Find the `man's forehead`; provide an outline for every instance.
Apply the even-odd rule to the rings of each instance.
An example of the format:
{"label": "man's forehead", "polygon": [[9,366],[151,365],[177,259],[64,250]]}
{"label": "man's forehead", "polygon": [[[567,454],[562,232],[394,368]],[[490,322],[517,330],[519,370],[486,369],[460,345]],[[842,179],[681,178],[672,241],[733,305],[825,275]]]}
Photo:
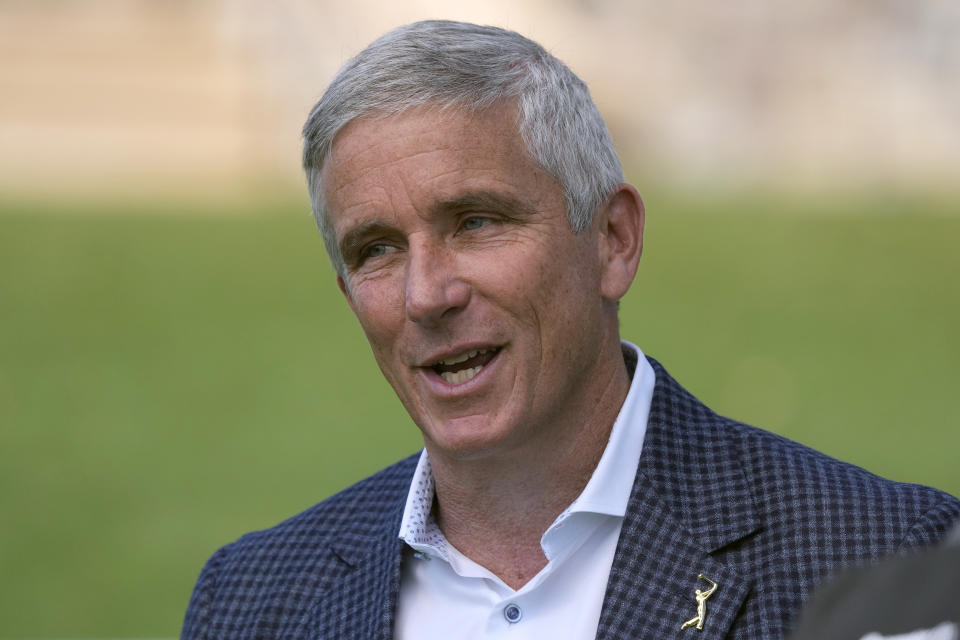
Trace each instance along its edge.
{"label": "man's forehead", "polygon": [[434,132],[448,136],[457,136],[457,144],[483,144],[493,133],[523,143],[518,122],[518,110],[514,101],[505,100],[483,109],[470,109],[453,104],[445,105],[430,103],[410,107],[397,112],[376,111],[356,117],[343,126],[334,137],[324,167],[344,161],[343,151],[360,152],[386,138],[391,138],[412,130],[419,130],[420,134]]}
{"label": "man's forehead", "polygon": [[450,210],[468,206],[502,209],[510,202],[515,209],[531,208],[524,201],[543,186],[562,192],[562,187],[530,159],[515,123],[515,110],[512,105],[475,114],[451,109],[422,108],[394,115],[358,118],[342,129],[322,170],[328,210],[335,227],[350,226],[383,216],[379,209],[410,196],[423,211]]}

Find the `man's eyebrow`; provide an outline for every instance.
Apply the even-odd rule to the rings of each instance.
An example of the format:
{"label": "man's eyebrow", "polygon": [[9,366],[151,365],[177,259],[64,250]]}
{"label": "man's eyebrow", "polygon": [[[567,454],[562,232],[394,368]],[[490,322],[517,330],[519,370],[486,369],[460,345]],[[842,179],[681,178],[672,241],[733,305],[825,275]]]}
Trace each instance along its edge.
{"label": "man's eyebrow", "polygon": [[532,217],[536,211],[529,205],[516,198],[487,191],[476,191],[466,193],[453,198],[441,201],[434,208],[440,211],[461,212],[475,210],[479,212],[499,212],[521,218]]}

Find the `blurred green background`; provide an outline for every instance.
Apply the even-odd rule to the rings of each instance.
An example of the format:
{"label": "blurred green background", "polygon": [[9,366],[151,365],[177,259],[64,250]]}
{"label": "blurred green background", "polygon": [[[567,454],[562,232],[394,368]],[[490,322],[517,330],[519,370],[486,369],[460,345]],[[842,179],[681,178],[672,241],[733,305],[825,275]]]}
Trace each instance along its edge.
{"label": "blurred green background", "polygon": [[[194,580],[208,554],[245,531],[271,525],[419,447],[418,433],[381,376],[336,286],[304,200],[280,198],[229,212],[160,206],[86,208],[0,203],[0,446],[1,580],[0,615],[3,637],[175,636]],[[795,199],[765,195],[688,198],[658,192],[648,195],[647,245],[638,278],[622,309],[622,333],[665,364],[674,376],[714,409],[778,432],[894,479],[930,484],[960,495],[956,392],[960,309],[953,280],[960,271],[958,201],[905,197]]]}

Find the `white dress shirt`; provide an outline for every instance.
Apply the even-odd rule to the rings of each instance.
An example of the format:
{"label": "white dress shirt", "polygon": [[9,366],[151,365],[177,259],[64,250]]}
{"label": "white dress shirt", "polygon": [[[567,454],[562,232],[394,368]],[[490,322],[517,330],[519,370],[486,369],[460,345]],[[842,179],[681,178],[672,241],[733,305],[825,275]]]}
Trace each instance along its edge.
{"label": "white dress shirt", "polygon": [[408,546],[404,557],[394,636],[404,640],[439,640],[483,638],[537,639],[548,638],[595,638],[609,573],[641,453],[656,375],[638,347],[625,341],[622,348],[636,352],[637,364],[629,391],[614,424],[605,451],[581,495],[563,511],[541,537],[541,546],[549,563],[517,591],[489,571],[462,554],[449,543],[433,519],[434,482],[427,452],[423,450],[407,498],[399,535]]}

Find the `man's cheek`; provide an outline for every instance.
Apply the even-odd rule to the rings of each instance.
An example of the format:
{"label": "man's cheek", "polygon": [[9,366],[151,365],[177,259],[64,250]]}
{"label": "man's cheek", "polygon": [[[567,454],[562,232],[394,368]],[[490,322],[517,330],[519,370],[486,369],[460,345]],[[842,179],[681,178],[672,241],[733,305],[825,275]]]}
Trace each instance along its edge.
{"label": "man's cheek", "polygon": [[356,287],[353,291],[351,307],[366,331],[368,326],[385,326],[402,319],[404,304],[402,292],[396,287],[387,282],[368,282]]}

